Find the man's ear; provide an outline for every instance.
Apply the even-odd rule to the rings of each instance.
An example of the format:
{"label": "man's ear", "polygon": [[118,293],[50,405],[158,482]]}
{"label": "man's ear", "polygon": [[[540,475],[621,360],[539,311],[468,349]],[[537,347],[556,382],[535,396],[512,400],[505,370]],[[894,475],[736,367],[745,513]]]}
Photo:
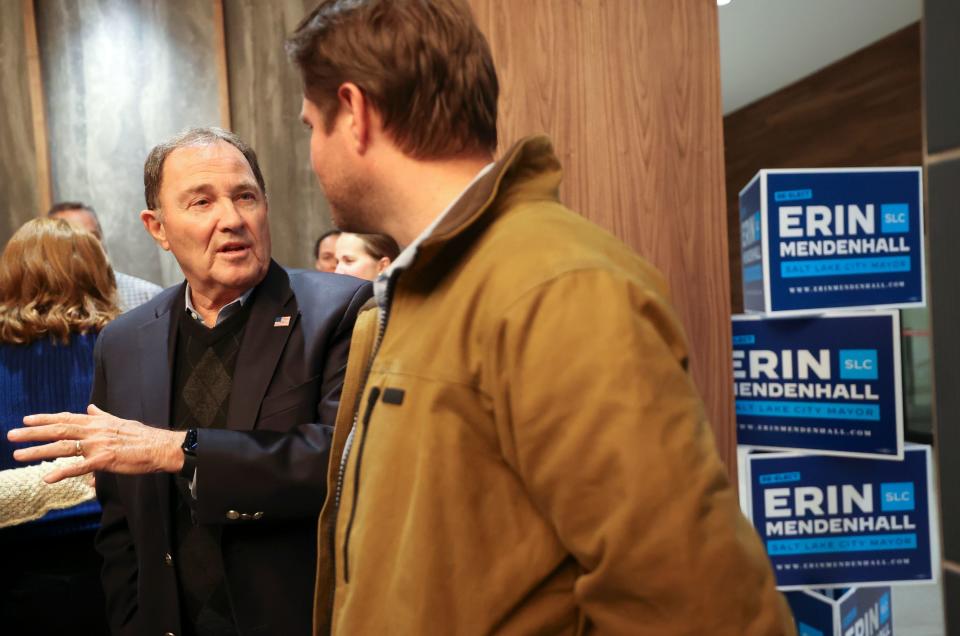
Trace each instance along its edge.
{"label": "man's ear", "polygon": [[364,154],[367,150],[371,141],[371,134],[375,132],[371,126],[376,123],[374,119],[374,113],[368,100],[363,92],[357,85],[350,82],[346,82],[340,85],[337,94],[340,106],[341,116],[346,116],[349,133],[354,142],[357,153]]}
{"label": "man's ear", "polygon": [[146,209],[140,212],[141,221],[147,231],[161,248],[167,251],[171,250],[166,236],[165,227],[159,216],[159,211]]}

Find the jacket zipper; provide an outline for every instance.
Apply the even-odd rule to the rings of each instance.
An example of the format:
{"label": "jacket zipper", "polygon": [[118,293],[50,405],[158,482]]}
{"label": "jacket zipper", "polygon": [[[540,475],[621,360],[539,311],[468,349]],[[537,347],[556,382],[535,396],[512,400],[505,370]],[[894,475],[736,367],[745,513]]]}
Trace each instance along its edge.
{"label": "jacket zipper", "polygon": [[[339,465],[334,502],[333,517],[333,531],[330,538],[331,545],[330,554],[333,559],[336,554],[336,529],[340,508],[343,485],[349,456],[353,445],[361,408],[362,396],[370,376],[373,362],[378,352],[385,333],[390,304],[390,298],[396,274],[387,281],[386,300],[384,306],[379,308],[378,331],[357,396],[357,400],[354,406],[353,425],[346,441]],[[364,424],[364,433],[361,443],[356,470],[353,505],[345,536],[343,552],[344,558],[344,581],[349,584],[348,555],[349,540],[355,513],[358,495],[360,461],[368,423],[380,389],[375,387],[371,392]],[[331,609],[334,594],[335,586],[331,587]]]}
{"label": "jacket zipper", "polygon": [[380,393],[380,387],[372,387],[369,397],[362,424],[363,428],[357,453],[357,458],[354,473],[354,487],[351,510],[345,533],[343,551],[343,559],[344,579],[345,583],[349,583],[349,549],[350,537],[355,516],[358,500],[362,457],[373,410]]}
{"label": "jacket zipper", "polygon": [[342,488],[348,459],[350,454],[359,417],[362,396],[370,375],[373,361],[377,353],[385,331],[386,323],[386,312],[381,310],[378,320],[378,332],[366,368],[354,408],[354,416],[351,430],[345,443],[343,452],[340,460],[334,500],[334,510],[339,511]]}

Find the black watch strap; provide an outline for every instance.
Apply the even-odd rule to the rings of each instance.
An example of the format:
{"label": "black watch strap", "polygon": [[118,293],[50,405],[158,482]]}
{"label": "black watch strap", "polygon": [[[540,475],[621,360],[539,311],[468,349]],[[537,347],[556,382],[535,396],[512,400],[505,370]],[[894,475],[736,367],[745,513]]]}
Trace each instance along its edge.
{"label": "black watch strap", "polygon": [[184,453],[184,463],[179,473],[183,477],[191,480],[194,476],[197,464],[198,430],[195,428],[188,429],[183,443],[181,447]]}

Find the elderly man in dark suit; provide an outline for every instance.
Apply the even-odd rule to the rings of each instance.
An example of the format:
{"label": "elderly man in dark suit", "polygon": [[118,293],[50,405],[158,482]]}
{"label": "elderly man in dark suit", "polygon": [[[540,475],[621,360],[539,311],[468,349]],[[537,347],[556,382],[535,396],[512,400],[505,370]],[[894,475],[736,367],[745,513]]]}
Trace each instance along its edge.
{"label": "elderly man in dark suit", "polygon": [[174,253],[187,279],[107,326],[97,342],[94,390],[88,414],[30,415],[14,438],[51,443],[18,452],[18,459],[29,460],[76,454],[85,457],[76,467],[51,473],[48,482],[96,470],[98,496],[104,510],[97,546],[104,559],[103,580],[113,632],[120,634],[309,634],[316,552],[316,519],[324,500],[330,430],[336,414],[351,331],[358,310],[371,295],[369,285],[358,279],[315,272],[288,273],[272,261],[264,182],[253,151],[231,132],[196,128],[154,148],[144,165],[147,208],[140,214],[146,228],[161,247]]}

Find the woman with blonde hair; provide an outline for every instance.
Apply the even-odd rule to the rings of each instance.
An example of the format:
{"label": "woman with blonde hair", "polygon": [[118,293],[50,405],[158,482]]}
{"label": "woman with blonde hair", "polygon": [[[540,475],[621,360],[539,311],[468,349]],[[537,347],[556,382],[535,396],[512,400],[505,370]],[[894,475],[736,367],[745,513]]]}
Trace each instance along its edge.
{"label": "woman with blonde hair", "polygon": [[24,467],[13,459],[13,450],[27,445],[10,443],[5,436],[9,430],[20,426],[24,415],[41,412],[85,412],[95,372],[93,350],[98,332],[118,314],[115,277],[99,241],[90,233],[71,227],[66,221],[42,218],[29,221],[13,235],[0,258],[0,429],[0,528],[0,545],[5,563],[0,579],[0,615],[4,616],[1,630],[19,634],[71,632],[89,634],[106,633],[98,558],[93,548],[93,536],[99,520],[99,511],[89,479],[75,478],[54,487],[41,480],[54,466],[48,463]]}

